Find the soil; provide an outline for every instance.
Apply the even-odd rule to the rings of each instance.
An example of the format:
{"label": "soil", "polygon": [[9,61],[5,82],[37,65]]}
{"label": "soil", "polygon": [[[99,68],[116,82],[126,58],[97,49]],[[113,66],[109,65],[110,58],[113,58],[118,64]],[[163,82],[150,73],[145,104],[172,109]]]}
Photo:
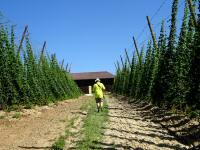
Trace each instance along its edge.
{"label": "soil", "polygon": [[73,124],[73,126],[69,128],[68,128],[70,136],[65,140],[66,144],[64,148],[64,150],[70,150],[74,149],[72,150],[78,149],[77,147],[78,142],[80,142],[84,135],[83,134],[82,129],[83,131],[84,119],[86,118],[87,114],[87,112],[83,111],[78,111],[74,112],[75,114]]}
{"label": "soil", "polygon": [[[103,140],[97,143],[104,149],[117,150],[182,150],[191,148],[178,138],[176,133],[191,133],[192,129],[196,131],[199,126],[198,120],[195,124],[188,119],[180,116],[176,116],[166,113],[159,112],[157,108],[135,101],[130,104],[127,100],[122,97],[115,98],[110,96],[107,100],[109,112],[109,121],[105,125],[103,129]],[[83,138],[82,131],[85,118],[88,114],[79,108],[88,100],[92,99],[87,96],[83,96],[78,99],[68,100],[57,103],[50,106],[36,107],[33,109],[25,109],[20,112],[20,115],[15,112],[8,113],[1,111],[0,114],[0,150],[24,150],[31,149],[29,150],[42,149],[40,150],[50,149],[52,145],[58,137],[66,133],[67,126],[69,126],[69,135],[66,141],[66,145],[65,150],[70,149],[76,149],[76,144]],[[193,140],[193,143],[199,144],[199,132],[197,132],[195,142]],[[68,125],[74,119],[72,126]],[[188,139],[192,139],[190,135]],[[157,111],[157,114],[153,113]]]}
{"label": "soil", "polygon": [[108,99],[109,111],[109,120],[104,129],[104,134],[103,141],[100,143],[104,149],[113,149],[126,150],[130,149],[135,150],[169,150],[173,149],[177,150],[188,149],[189,147],[178,142],[175,137],[169,134],[167,130],[162,127],[161,124],[153,122],[151,117],[145,119],[144,116],[145,110],[141,110],[136,104],[128,104],[128,101],[122,101],[118,99],[114,98]]}
{"label": "soil", "polygon": [[32,150],[39,149],[50,149],[52,145],[59,136],[65,133],[65,129],[68,123],[73,117],[78,116],[76,112],[80,112],[80,108],[83,103],[88,100],[88,97],[84,96],[77,99],[67,100],[57,103],[59,104],[49,106],[37,107],[33,109],[25,109],[20,112],[20,117],[14,117],[16,112],[5,113],[1,111],[0,114],[2,116],[0,120],[0,150],[24,150],[28,149]]}

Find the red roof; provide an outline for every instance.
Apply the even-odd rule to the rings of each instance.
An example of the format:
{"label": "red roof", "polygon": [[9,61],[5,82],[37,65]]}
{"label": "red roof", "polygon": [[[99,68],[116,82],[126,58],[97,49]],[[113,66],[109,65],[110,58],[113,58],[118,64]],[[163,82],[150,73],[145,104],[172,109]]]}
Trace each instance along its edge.
{"label": "red roof", "polygon": [[114,78],[114,77],[115,76],[110,73],[106,71],[101,71],[103,72],[90,72],[76,73],[71,73],[72,76],[74,80],[88,80],[92,79],[93,80],[97,78],[103,79]]}

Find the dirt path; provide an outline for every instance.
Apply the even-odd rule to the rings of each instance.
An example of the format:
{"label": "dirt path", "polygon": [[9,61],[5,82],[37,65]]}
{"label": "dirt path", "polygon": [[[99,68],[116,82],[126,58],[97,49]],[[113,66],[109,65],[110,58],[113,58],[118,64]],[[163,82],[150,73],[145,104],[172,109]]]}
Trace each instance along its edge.
{"label": "dirt path", "polygon": [[83,136],[82,132],[84,123],[84,119],[86,118],[87,114],[87,112],[85,111],[77,111],[73,113],[76,113],[73,119],[73,125],[67,129],[69,133],[67,134],[71,135],[65,140],[66,144],[64,148],[64,150],[72,150],[77,149],[77,146],[78,142],[82,140]]}
{"label": "dirt path", "polygon": [[[49,149],[59,136],[66,134],[66,129],[69,133],[64,150],[71,149],[77,149],[76,146],[77,142],[83,138],[82,131],[84,120],[87,115],[88,114],[79,108],[88,100],[91,100],[92,97],[83,96],[77,99],[60,102],[56,105],[37,107],[33,109],[27,109],[23,111],[18,119],[12,117],[16,115],[16,111],[6,114],[1,111],[0,113],[0,150],[25,150],[29,149],[31,150],[40,149],[42,150]],[[152,121],[152,117],[146,109],[148,106],[143,107],[143,108],[136,103],[128,104],[128,102],[121,99],[117,99],[113,97],[108,98],[109,120],[103,129],[103,141],[96,143],[100,144],[103,149],[131,150],[180,150],[186,149],[189,147],[180,143],[163,128],[161,124],[154,121]],[[6,117],[1,117],[2,113]],[[65,128],[70,125],[69,129]]]}
{"label": "dirt path", "polygon": [[100,143],[103,147],[105,149],[124,149],[129,150],[127,149],[148,150],[168,150],[175,149],[175,150],[188,148],[187,147],[180,143],[164,129],[158,124],[154,123],[149,119],[148,118],[144,119],[142,116],[143,111],[139,111],[138,112],[137,107],[134,107],[127,103],[127,101],[120,101],[114,98],[110,98],[108,101],[109,109],[109,121],[106,125],[105,129],[104,130],[104,137],[102,143]]}
{"label": "dirt path", "polygon": [[[16,119],[12,117],[11,113],[3,119],[0,119],[0,150],[24,150],[28,149],[32,150],[39,149],[49,149],[55,141],[56,138],[65,133],[65,128],[69,120],[73,118],[78,116],[76,112],[80,112],[80,108],[81,104],[88,100],[88,97],[84,96],[77,99],[72,100],[68,100],[60,102],[56,105],[39,107],[32,109],[23,110],[20,118]],[[8,114],[3,114],[6,115]]]}

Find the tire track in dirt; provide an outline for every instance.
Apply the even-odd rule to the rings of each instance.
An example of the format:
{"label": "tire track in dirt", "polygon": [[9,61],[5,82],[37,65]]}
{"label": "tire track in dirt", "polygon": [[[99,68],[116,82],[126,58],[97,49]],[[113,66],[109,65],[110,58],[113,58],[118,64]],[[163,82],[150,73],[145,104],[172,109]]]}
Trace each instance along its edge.
{"label": "tire track in dirt", "polygon": [[66,140],[65,139],[66,144],[64,148],[64,150],[73,150],[77,149],[77,143],[83,138],[82,129],[84,124],[84,120],[87,116],[87,112],[85,111],[77,111],[75,112],[71,112],[75,115],[74,117],[74,121],[72,127],[71,126],[68,130],[70,135],[69,136]]}
{"label": "tire track in dirt", "polygon": [[142,115],[143,111],[139,111],[135,108],[130,105],[127,101],[123,101],[123,102],[115,98],[111,98],[108,100],[109,110],[109,120],[104,129],[103,137],[103,141],[100,143],[104,149],[117,149],[122,150],[126,149],[126,150],[130,149],[145,150],[169,150],[174,149],[176,150],[187,149],[188,147],[178,142],[174,137],[169,134],[167,130],[163,129],[161,125],[153,122],[152,123],[151,118],[143,118]]}

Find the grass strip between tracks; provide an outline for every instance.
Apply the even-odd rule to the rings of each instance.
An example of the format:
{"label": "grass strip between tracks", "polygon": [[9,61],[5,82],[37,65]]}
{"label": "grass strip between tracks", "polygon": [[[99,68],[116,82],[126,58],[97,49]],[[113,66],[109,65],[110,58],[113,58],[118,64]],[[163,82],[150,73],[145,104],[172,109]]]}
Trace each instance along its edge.
{"label": "grass strip between tracks", "polygon": [[88,104],[87,104],[82,107],[82,110],[86,110],[88,113],[86,119],[84,120],[84,124],[82,132],[83,132],[83,138],[78,144],[78,149],[84,150],[93,149],[97,149],[101,148],[99,143],[101,143],[103,136],[102,131],[103,133],[103,128],[108,119],[108,109],[107,104],[108,103],[104,102],[104,106],[103,111],[97,112],[95,100],[91,101],[88,101]]}

